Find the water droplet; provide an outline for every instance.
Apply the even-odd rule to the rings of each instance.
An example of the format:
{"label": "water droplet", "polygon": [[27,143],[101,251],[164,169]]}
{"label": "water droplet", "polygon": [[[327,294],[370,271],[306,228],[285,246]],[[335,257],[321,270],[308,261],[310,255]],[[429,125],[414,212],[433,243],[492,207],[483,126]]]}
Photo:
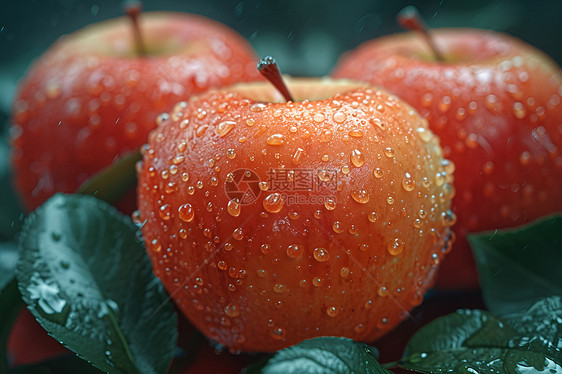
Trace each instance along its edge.
{"label": "water droplet", "polygon": [[385,155],[389,158],[393,158],[395,154],[393,149],[390,147],[386,147],[384,151]]}
{"label": "water droplet", "polygon": [[292,162],[295,164],[299,164],[301,160],[302,154],[303,156],[304,150],[301,148],[297,148],[294,153],[292,158]]}
{"label": "water droplet", "polygon": [[273,291],[276,293],[283,293],[288,292],[288,287],[286,285],[282,284],[275,284],[273,287]]}
{"label": "water droplet", "polygon": [[235,229],[232,235],[235,240],[242,240],[244,235],[243,232],[242,228],[239,228]]}
{"label": "water droplet", "polygon": [[325,262],[329,260],[330,256],[329,257],[329,252],[324,248],[315,248],[313,252],[313,255],[316,260],[320,262]]}
{"label": "water droplet", "polygon": [[240,311],[237,305],[233,303],[231,303],[226,306],[225,305],[224,311],[227,316],[232,318],[236,317],[240,315]]}
{"label": "water droplet", "polygon": [[526,151],[525,151],[521,153],[519,159],[521,165],[526,166],[530,164],[531,160],[531,156],[530,152]]}
{"label": "water droplet", "polygon": [[407,191],[412,191],[415,187],[415,182],[411,175],[409,173],[405,173],[404,178],[403,176],[402,184],[403,188]]}
{"label": "water droplet", "polygon": [[345,165],[341,167],[341,172],[345,175],[349,174],[349,173],[351,170],[349,166]]}
{"label": "water droplet", "polygon": [[236,122],[232,121],[224,121],[220,123],[219,123],[216,128],[216,132],[219,137],[222,137],[229,133],[236,125]]}
{"label": "water droplet", "polygon": [[444,96],[441,100],[438,105],[439,110],[443,113],[444,113],[449,110],[452,101],[450,96]]}
{"label": "water droplet", "polygon": [[417,129],[416,127],[416,132],[419,137],[422,141],[422,142],[427,143],[431,140],[432,136],[431,132],[427,129],[424,127],[418,127]]}
{"label": "water droplet", "polygon": [[394,256],[401,254],[403,252],[405,244],[404,242],[397,238],[394,239],[387,244],[387,249],[390,254]]}
{"label": "water droplet", "polygon": [[234,200],[230,200],[227,205],[227,210],[230,215],[236,217],[240,215],[241,209],[241,204],[236,200],[238,199],[232,199]]}
{"label": "water droplet", "polygon": [[526,110],[524,106],[521,102],[515,102],[513,105],[513,112],[516,118],[521,119],[523,119],[526,115]]}
{"label": "water droplet", "polygon": [[190,222],[193,220],[194,216],[194,211],[191,205],[192,204],[187,203],[182,205],[178,208],[178,214],[180,219],[185,222]]}
{"label": "water droplet", "polygon": [[367,203],[370,199],[369,195],[365,189],[359,189],[355,190],[351,190],[351,197],[357,202],[363,204]]}
{"label": "water droplet", "polygon": [[350,137],[359,138],[363,137],[363,131],[360,129],[351,129],[348,133],[348,134]]}
{"label": "water droplet", "polygon": [[365,158],[364,156],[359,150],[355,149],[353,150],[352,150],[350,158],[353,165],[354,165],[357,167],[361,167],[365,162]]}
{"label": "water droplet", "polygon": [[340,275],[342,278],[346,278],[348,277],[350,273],[350,269],[347,267],[342,267],[340,271]]}
{"label": "water droplet", "polygon": [[331,307],[327,307],[326,312],[327,315],[331,317],[336,317],[338,313],[338,308],[337,308],[334,306],[329,306]]}
{"label": "water droplet", "polygon": [[260,248],[260,249],[263,254],[267,254],[271,252],[272,249],[270,245],[268,244],[262,244]]}
{"label": "water droplet", "polygon": [[250,111],[255,112],[259,112],[263,111],[266,107],[266,105],[262,103],[257,103],[250,106]]}
{"label": "water droplet", "polygon": [[371,222],[376,222],[378,218],[377,214],[375,214],[377,213],[373,211],[368,214],[368,220]]}
{"label": "water droplet", "polygon": [[151,241],[151,249],[156,252],[160,252],[162,248],[161,244],[158,239],[157,240],[156,238]]}
{"label": "water droplet", "polygon": [[313,119],[315,122],[320,123],[324,121],[325,119],[324,115],[319,113],[315,114],[314,113]]}
{"label": "water droplet", "polygon": [[335,199],[331,197],[327,197],[324,202],[324,205],[327,210],[334,210],[336,207],[336,201]]}
{"label": "water droplet", "polygon": [[285,334],[286,334],[284,329],[280,327],[279,327],[272,329],[271,334],[272,338],[276,340],[282,340],[285,338]]}
{"label": "water droplet", "polygon": [[273,193],[269,195],[263,200],[263,206],[266,211],[270,213],[275,213],[280,212],[283,206],[282,196],[278,193]]}
{"label": "water droplet", "polygon": [[374,169],[373,173],[374,175],[377,179],[382,177],[384,173],[383,170],[377,167],[377,168]]}
{"label": "water droplet", "polygon": [[282,134],[274,134],[270,136],[269,136],[266,142],[269,145],[275,146],[284,144],[284,138]]}
{"label": "water droplet", "polygon": [[304,247],[301,245],[295,244],[291,244],[293,245],[289,245],[287,249],[287,253],[288,257],[293,258],[291,259],[296,259],[302,256],[302,255],[304,251]]}
{"label": "water droplet", "polygon": [[445,212],[443,212],[441,216],[443,225],[448,226],[446,227],[452,226],[456,223],[457,219],[456,215],[455,215],[450,209]]}
{"label": "water droplet", "polygon": [[343,112],[339,111],[335,113],[334,112],[333,118],[336,123],[342,123],[346,120],[347,116]]}
{"label": "water droplet", "polygon": [[345,231],[345,230],[342,223],[338,221],[335,221],[332,226],[334,232],[339,233],[341,233]]}
{"label": "water droplet", "polygon": [[226,153],[227,157],[227,158],[232,159],[234,159],[236,155],[235,150],[231,148],[229,149],[228,149]]}

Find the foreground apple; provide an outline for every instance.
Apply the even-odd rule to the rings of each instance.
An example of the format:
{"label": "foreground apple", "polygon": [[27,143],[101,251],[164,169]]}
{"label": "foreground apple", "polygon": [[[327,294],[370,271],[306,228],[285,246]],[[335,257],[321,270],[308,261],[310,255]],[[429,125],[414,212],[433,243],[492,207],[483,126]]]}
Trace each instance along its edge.
{"label": "foreground apple", "polygon": [[288,90],[296,100],[287,102],[269,83],[245,84],[199,96],[174,112],[150,134],[139,177],[139,213],[134,216],[142,226],[143,236],[156,273],[180,309],[203,334],[234,351],[274,351],[311,337],[326,335],[345,336],[369,342],[394,328],[421,300],[433,277],[435,268],[451,245],[449,225],[455,220],[450,208],[452,174],[436,138],[427,128],[427,124],[410,106],[383,91],[348,81],[324,79],[288,79]]}
{"label": "foreground apple", "polygon": [[[157,115],[170,110],[179,101],[211,88],[255,79],[260,76],[255,72],[255,58],[250,45],[231,29],[209,19],[194,15],[161,12],[141,14],[138,32],[134,34],[129,19],[124,17],[89,26],[61,39],[36,61],[21,83],[12,108],[12,159],[17,187],[28,209],[33,209],[57,191],[72,192],[91,175],[111,163],[119,155],[145,143],[148,132],[154,128]],[[143,40],[134,39],[141,31]]]}
{"label": "foreground apple", "polygon": [[475,266],[465,235],[470,232],[517,226],[553,212],[562,210],[562,117],[562,78],[559,67],[540,51],[512,37],[488,31],[469,29],[438,29],[430,32],[446,61],[439,62],[422,38],[413,33],[389,36],[368,42],[343,57],[333,73],[335,77],[356,79],[385,87],[411,104],[428,120],[431,129],[440,137],[445,156],[456,164],[455,179],[456,194],[452,206],[459,220],[454,228],[457,238],[454,250],[441,267],[438,282],[439,287],[477,287],[478,281]]}

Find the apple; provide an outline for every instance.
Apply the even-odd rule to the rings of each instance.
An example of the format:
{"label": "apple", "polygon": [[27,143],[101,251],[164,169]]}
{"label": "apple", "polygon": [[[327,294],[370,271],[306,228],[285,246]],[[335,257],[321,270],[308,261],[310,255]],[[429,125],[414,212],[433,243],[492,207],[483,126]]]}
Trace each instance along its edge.
{"label": "apple", "polygon": [[250,44],[230,28],[204,17],[190,14],[166,12],[145,13],[139,16],[133,9],[129,18],[123,17],[91,25],[60,39],[34,63],[21,82],[13,102],[11,119],[12,159],[16,186],[28,209],[34,209],[55,192],[73,192],[90,176],[111,163],[121,154],[139,147],[146,142],[148,132],[154,128],[159,114],[171,110],[174,104],[212,88],[256,79],[260,77],[255,71],[255,57]]}
{"label": "apple", "polygon": [[[182,312],[206,336],[233,351],[274,351],[311,337],[328,335],[343,336],[369,342],[394,328],[422,298],[431,283],[437,265],[451,246],[450,226],[455,216],[449,211],[452,177],[436,137],[427,129],[427,123],[410,106],[382,90],[345,80],[303,78],[287,80],[287,91],[294,100],[288,101],[267,82],[248,83],[209,92],[187,101],[186,106],[175,110],[150,134],[140,169],[138,190],[139,212],[133,215],[142,228],[143,236],[154,270]],[[271,59],[264,59],[258,66],[278,81]]]}
{"label": "apple", "polygon": [[458,219],[454,228],[457,238],[454,248],[441,267],[437,283],[440,288],[469,288],[478,287],[476,267],[466,237],[466,233],[518,226],[550,213],[562,210],[562,78],[559,67],[545,54],[517,39],[501,33],[475,29],[432,29],[430,35],[444,61],[439,61],[424,39],[412,32],[382,37],[364,44],[342,57],[332,74],[334,77],[356,79],[386,88],[413,106],[428,120],[430,128],[441,139],[444,155],[454,163],[456,195],[452,205]]}

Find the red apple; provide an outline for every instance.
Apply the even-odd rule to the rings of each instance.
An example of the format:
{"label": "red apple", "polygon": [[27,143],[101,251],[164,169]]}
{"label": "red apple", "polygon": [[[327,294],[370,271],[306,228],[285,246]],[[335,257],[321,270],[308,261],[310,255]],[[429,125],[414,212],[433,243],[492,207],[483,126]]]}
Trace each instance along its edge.
{"label": "red apple", "polygon": [[435,136],[427,129],[427,123],[408,105],[384,91],[348,81],[324,79],[289,79],[288,87],[295,100],[287,102],[268,83],[248,83],[203,94],[175,111],[150,134],[140,173],[138,192],[143,235],[155,272],[185,315],[205,335],[235,351],[274,351],[314,336],[337,335],[368,342],[391,330],[423,296],[433,279],[434,268],[450,247],[449,226],[454,218],[449,210],[452,178]]}
{"label": "red apple", "polygon": [[445,61],[437,61],[427,44],[417,33],[408,33],[383,37],[366,43],[342,58],[333,73],[335,77],[356,79],[384,87],[408,102],[428,121],[431,129],[440,137],[445,156],[456,164],[455,179],[456,195],[453,201],[453,210],[459,220],[454,228],[458,239],[452,252],[441,267],[438,282],[439,287],[477,287],[478,281],[474,262],[465,237],[467,233],[521,225],[542,216],[562,209],[562,104],[562,78],[559,67],[544,53],[510,36],[489,31],[470,29],[437,29],[430,32]]}
{"label": "red apple", "polygon": [[72,192],[91,175],[111,163],[120,154],[139,147],[146,142],[148,132],[154,128],[157,115],[170,110],[174,104],[211,88],[259,78],[255,70],[255,58],[249,43],[232,30],[221,24],[200,16],[177,13],[162,12],[141,14],[139,22],[143,40],[136,43],[129,18],[123,17],[92,25],[62,38],[35,62],[22,81],[12,106],[12,159],[17,187],[27,207],[32,210],[55,192]]}

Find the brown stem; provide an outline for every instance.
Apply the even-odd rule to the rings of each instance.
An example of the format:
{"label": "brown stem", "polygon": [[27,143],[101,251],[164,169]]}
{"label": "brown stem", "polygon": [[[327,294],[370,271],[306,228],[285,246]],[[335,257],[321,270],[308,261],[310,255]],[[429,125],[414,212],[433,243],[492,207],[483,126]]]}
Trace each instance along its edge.
{"label": "brown stem", "polygon": [[424,37],[426,41],[433,53],[436,60],[441,62],[445,61],[444,57],[437,46],[436,46],[434,38],[430,35],[429,30],[421,15],[419,11],[416,7],[412,6],[407,6],[398,13],[397,17],[397,21],[401,27],[411,30],[420,32]]}
{"label": "brown stem", "polygon": [[257,67],[258,71],[279,91],[286,101],[294,101],[283,79],[277,64],[274,58],[270,56],[266,56],[268,57],[263,58],[258,62]]}
{"label": "brown stem", "polygon": [[147,54],[143,39],[141,32],[139,21],[139,16],[142,10],[142,4],[140,1],[132,0],[126,3],[124,7],[124,11],[127,16],[131,19],[132,23],[135,42],[137,56],[146,56]]}

